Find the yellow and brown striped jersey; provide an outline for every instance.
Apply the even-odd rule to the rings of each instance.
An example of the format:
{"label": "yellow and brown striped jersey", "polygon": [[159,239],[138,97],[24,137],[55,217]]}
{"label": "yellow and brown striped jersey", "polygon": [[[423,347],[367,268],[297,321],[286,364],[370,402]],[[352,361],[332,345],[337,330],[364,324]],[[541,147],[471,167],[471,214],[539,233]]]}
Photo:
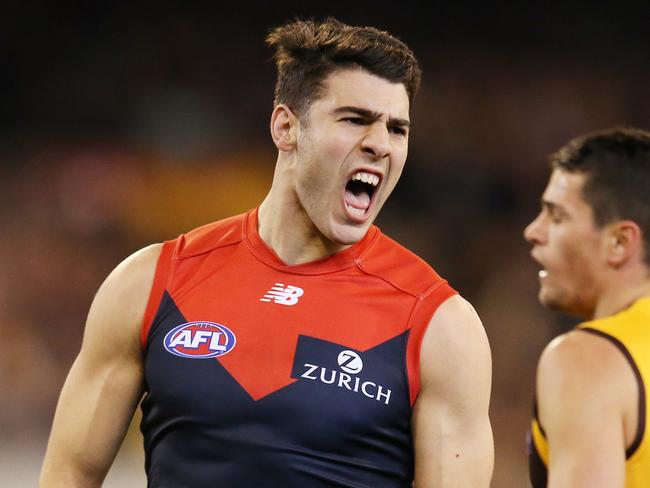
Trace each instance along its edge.
{"label": "yellow and brown striped jersey", "polygon": [[[638,381],[639,393],[638,406],[639,410],[637,432],[635,439],[626,452],[626,488],[650,488],[650,442],[644,434],[649,415],[646,406],[646,386],[650,380],[650,297],[637,300],[630,308],[612,316],[582,323],[578,326],[579,330],[600,336],[612,342],[627,359]],[[539,421],[536,407],[529,438],[529,464],[531,481],[534,488],[542,488],[547,486],[547,469],[551,455],[543,427]]]}

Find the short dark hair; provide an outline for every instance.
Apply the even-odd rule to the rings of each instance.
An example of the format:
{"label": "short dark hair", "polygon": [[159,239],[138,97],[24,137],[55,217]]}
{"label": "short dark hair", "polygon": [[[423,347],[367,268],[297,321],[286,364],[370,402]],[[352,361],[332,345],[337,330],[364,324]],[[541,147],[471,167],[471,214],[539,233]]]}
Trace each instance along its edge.
{"label": "short dark hair", "polygon": [[372,27],[359,27],[347,25],[334,18],[328,18],[322,22],[295,20],[272,30],[266,39],[266,43],[276,51],[274,57],[277,69],[277,78],[274,105],[284,103],[299,115],[305,114],[310,104],[322,94],[324,79],[337,69],[360,68],[392,82],[403,83],[411,103],[419,87],[421,75],[417,60],[407,45],[390,34]]}
{"label": "short dark hair", "polygon": [[550,156],[552,166],[572,173],[584,173],[586,177],[582,190],[583,199],[592,207],[595,224],[601,227],[616,220],[629,219],[638,224],[643,234],[646,265],[650,265],[650,133],[636,128],[617,127],[612,129],[591,133],[572,140],[557,152]]}

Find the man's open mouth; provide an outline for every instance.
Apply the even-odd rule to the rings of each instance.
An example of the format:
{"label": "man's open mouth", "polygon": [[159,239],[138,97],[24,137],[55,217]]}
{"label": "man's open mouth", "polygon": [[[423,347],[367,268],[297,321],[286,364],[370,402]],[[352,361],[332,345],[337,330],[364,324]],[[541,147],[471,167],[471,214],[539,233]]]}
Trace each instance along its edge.
{"label": "man's open mouth", "polygon": [[361,218],[366,215],[373,201],[373,197],[381,181],[381,179],[379,175],[363,171],[358,171],[352,175],[345,188],[345,202],[347,210],[352,216]]}

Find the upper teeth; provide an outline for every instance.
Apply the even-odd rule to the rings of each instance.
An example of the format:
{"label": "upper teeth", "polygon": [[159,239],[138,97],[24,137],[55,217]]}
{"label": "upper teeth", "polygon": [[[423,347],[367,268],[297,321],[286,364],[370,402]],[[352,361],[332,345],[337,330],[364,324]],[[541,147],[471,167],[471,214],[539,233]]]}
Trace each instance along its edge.
{"label": "upper teeth", "polygon": [[373,186],[377,186],[379,182],[379,176],[370,173],[359,171],[352,176],[351,180],[358,180]]}

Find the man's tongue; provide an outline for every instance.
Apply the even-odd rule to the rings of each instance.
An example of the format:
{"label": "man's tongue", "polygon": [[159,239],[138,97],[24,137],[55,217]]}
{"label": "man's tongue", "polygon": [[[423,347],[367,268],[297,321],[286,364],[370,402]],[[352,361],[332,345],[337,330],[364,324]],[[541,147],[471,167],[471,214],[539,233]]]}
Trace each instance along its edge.
{"label": "man's tongue", "polygon": [[345,194],[345,200],[346,204],[354,208],[358,209],[365,210],[369,207],[370,201],[370,196],[367,192],[363,191],[356,193],[350,190],[351,189],[346,189]]}

